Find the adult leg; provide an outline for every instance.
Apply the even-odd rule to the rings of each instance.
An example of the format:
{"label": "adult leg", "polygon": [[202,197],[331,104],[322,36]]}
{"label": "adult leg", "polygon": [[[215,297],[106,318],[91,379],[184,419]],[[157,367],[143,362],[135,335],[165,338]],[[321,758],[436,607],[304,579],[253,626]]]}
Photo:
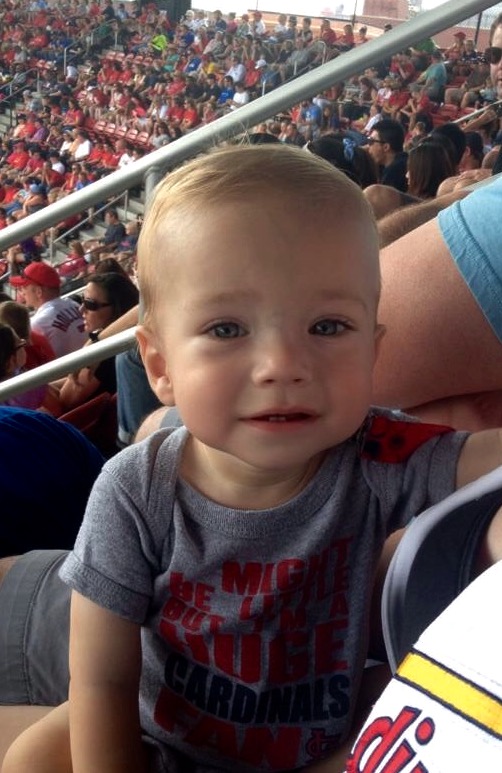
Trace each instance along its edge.
{"label": "adult leg", "polygon": [[32,551],[15,559],[6,559],[1,561],[3,579],[0,586],[0,705],[35,705],[56,706],[66,700],[68,693],[68,656],[70,589],[59,579],[58,571],[67,554],[65,550],[51,551]]}
{"label": "adult leg", "polygon": [[[54,709],[45,709],[45,714],[42,718],[25,726],[24,732],[20,733],[7,751],[4,758],[1,773],[71,773],[72,769],[70,747],[68,704],[65,703]],[[41,707],[37,707],[40,715],[44,711]],[[36,707],[23,707],[28,710]]]}
{"label": "adult leg", "polygon": [[119,430],[118,440],[122,447],[131,443],[137,430],[144,418],[161,405],[151,388],[142,362],[136,346],[129,350],[116,356],[115,360],[117,380],[117,406]]}
{"label": "adult leg", "polygon": [[[0,766],[1,766],[6,752],[15,739],[27,728],[52,711],[51,707],[40,706],[16,705],[7,705],[5,706],[0,706]],[[0,586],[1,586],[9,571],[13,568],[19,557],[9,557],[0,559]],[[5,610],[2,606],[1,617],[5,626]]]}

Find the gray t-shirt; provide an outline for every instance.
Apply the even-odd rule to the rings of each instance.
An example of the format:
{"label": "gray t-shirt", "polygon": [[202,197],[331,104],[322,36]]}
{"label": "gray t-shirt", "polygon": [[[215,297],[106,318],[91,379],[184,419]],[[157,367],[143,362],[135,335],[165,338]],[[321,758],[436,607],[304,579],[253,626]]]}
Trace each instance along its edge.
{"label": "gray t-shirt", "polygon": [[295,770],[327,755],[349,732],[367,652],[369,607],[376,564],[385,536],[454,490],[457,461],[466,433],[423,431],[422,425],[395,420],[390,412],[375,411],[358,436],[329,451],[314,478],[295,499],[267,511],[233,510],[208,500],[178,477],[179,462],[188,433],[185,428],[162,430],[110,460],[95,485],[78,539],[60,574],[65,582],[95,602],[142,626],[143,670],[140,694],[141,720],[143,731],[160,750],[156,771],[257,770]]}

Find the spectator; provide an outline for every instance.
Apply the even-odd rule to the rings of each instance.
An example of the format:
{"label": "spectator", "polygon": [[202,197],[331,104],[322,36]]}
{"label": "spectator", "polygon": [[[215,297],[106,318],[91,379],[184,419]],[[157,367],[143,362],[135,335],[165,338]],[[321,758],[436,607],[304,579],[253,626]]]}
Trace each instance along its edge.
{"label": "spectator", "polygon": [[25,168],[30,158],[24,141],[17,141],[13,149],[6,159],[6,167],[5,171],[17,174]]}
{"label": "spectator", "polygon": [[409,151],[408,158],[408,193],[413,196],[422,199],[435,198],[441,182],[455,174],[455,167],[447,151],[440,143],[426,140]]}
{"label": "spectator", "polygon": [[[94,341],[102,330],[138,304],[139,296],[138,289],[124,273],[98,273],[91,276],[84,290],[81,308],[86,333],[90,340]],[[93,367],[86,367],[51,385],[58,393],[59,412],[65,412],[83,403],[102,392],[116,393],[117,388],[115,370],[115,357],[110,357]]]}
{"label": "spectator", "polygon": [[383,119],[375,124],[368,139],[368,151],[374,161],[380,169],[380,184],[391,186],[404,193],[407,189],[407,181],[406,177],[407,165],[407,153],[403,151],[404,139],[404,130],[400,123],[392,119]]}
{"label": "spectator", "polygon": [[105,218],[106,230],[103,238],[98,240],[95,239],[86,241],[83,246],[86,253],[93,261],[101,252],[108,252],[114,249],[126,235],[125,226],[120,222],[117,210],[114,208],[110,208],[106,211]]}
{"label": "spectator", "polygon": [[31,184],[29,188],[29,192],[24,200],[22,208],[22,216],[28,216],[44,208],[48,202],[44,186],[39,184]]}
{"label": "spectator", "polygon": [[255,38],[262,38],[266,36],[267,29],[264,21],[262,15],[262,13],[258,11],[254,11],[252,15],[251,32]]}
{"label": "spectator", "polygon": [[87,500],[94,481],[99,473],[104,461],[97,449],[75,428],[46,414],[19,408],[0,406],[0,472],[2,496],[2,517],[0,521],[0,556],[24,553],[36,549],[70,548],[74,541],[82,520]]}
{"label": "spectator", "polygon": [[306,99],[301,102],[301,104],[296,123],[299,131],[304,136],[306,140],[311,139],[316,139],[320,133],[320,127],[322,119],[322,108],[311,100]]}
{"label": "spectator", "polygon": [[234,96],[235,90],[232,78],[228,76],[224,76],[222,80],[221,90],[217,102],[218,106],[223,106],[227,104],[229,100],[232,100]]}
{"label": "spectator", "polygon": [[443,61],[443,57],[440,51],[436,49],[431,56],[431,63],[423,73],[419,77],[416,82],[424,85],[424,91],[431,100],[439,103],[443,101],[444,97],[445,88],[447,81],[447,71]]}
{"label": "spectator", "polygon": [[255,90],[259,96],[260,95],[272,90],[278,86],[280,82],[280,75],[278,70],[270,66],[264,58],[260,58],[256,63],[255,68],[259,73],[259,78],[255,85]]}
{"label": "spectator", "polygon": [[444,146],[451,155],[453,166],[457,169],[464,155],[466,144],[465,132],[459,126],[453,122],[447,122],[447,123],[434,127],[430,134],[432,139],[446,140]]}
{"label": "spectator", "polygon": [[[3,381],[21,373],[24,369],[26,364],[26,340],[19,337],[13,328],[7,324],[0,322],[0,383]],[[32,409],[37,409],[41,407],[45,397],[47,389],[44,385],[6,399],[2,404]]]}
{"label": "spectator", "polygon": [[231,109],[234,110],[246,104],[250,101],[250,95],[243,82],[237,81],[235,84],[235,92],[233,98],[228,103]]}
{"label": "spectator", "polygon": [[459,165],[459,171],[462,172],[472,169],[477,169],[481,168],[484,156],[484,150],[482,136],[477,132],[467,131],[464,132],[466,143],[466,147]]}
{"label": "spectator", "polygon": [[298,33],[295,37],[296,40],[301,39],[307,47],[313,40],[312,23],[311,17],[306,16],[302,18],[301,27]]}
{"label": "spectator", "polygon": [[45,337],[30,327],[30,313],[26,306],[11,300],[0,303],[0,322],[11,326],[15,331],[18,337],[26,341],[25,351],[26,357],[25,369],[29,370],[51,361],[55,358],[54,351]]}
{"label": "spectator", "polygon": [[335,30],[331,26],[331,21],[326,18],[322,20],[320,30],[320,38],[326,45],[329,48],[333,47],[337,40],[337,35]]}
{"label": "spectator", "polygon": [[63,286],[68,284],[74,280],[83,278],[87,275],[89,266],[85,258],[84,248],[79,240],[72,240],[69,245],[70,251],[65,261],[57,265],[56,268],[62,280]]}
{"label": "spectator", "polygon": [[26,267],[22,276],[11,277],[10,282],[13,286],[19,289],[21,300],[29,307],[35,310],[31,323],[32,329],[44,335],[50,344],[57,357],[75,350],[81,347],[85,340],[84,323],[77,303],[69,298],[60,298],[60,277],[55,269],[43,262],[33,262]]}
{"label": "spectator", "polygon": [[103,257],[98,263],[95,268],[93,278],[101,274],[113,273],[117,273],[128,279],[130,279],[129,275],[125,269],[117,259],[113,257]]}
{"label": "spectator", "polygon": [[226,76],[230,76],[234,83],[239,82],[243,82],[245,78],[246,74],[246,70],[244,65],[237,54],[233,54],[231,57],[231,65],[225,74]]}
{"label": "spectator", "polygon": [[78,162],[82,161],[88,157],[92,149],[92,144],[86,131],[82,130],[77,130],[75,134],[75,138],[69,150],[69,155],[72,160]]}
{"label": "spectator", "polygon": [[417,121],[425,122],[432,130],[432,120],[430,116],[432,109],[431,102],[429,98],[423,91],[419,84],[415,83],[410,85],[410,94],[406,104],[399,109],[402,123],[407,126],[408,132],[413,130]]}

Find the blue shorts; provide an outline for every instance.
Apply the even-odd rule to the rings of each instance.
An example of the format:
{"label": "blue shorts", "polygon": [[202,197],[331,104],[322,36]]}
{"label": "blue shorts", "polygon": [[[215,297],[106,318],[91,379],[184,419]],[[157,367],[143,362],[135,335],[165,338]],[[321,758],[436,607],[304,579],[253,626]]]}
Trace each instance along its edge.
{"label": "blue shorts", "polygon": [[502,341],[502,254],[500,246],[502,242],[502,178],[497,178],[492,182],[483,186],[469,194],[465,199],[461,200],[439,213],[438,223],[442,236],[464,280],[468,286],[482,312],[499,340]]}

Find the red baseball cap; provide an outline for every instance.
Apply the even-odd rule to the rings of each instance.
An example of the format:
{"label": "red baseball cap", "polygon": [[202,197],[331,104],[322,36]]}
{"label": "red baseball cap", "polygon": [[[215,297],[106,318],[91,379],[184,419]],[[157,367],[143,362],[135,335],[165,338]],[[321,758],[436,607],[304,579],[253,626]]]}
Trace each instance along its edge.
{"label": "red baseball cap", "polygon": [[44,287],[53,288],[60,288],[60,279],[59,275],[55,269],[46,263],[40,262],[31,262],[24,270],[21,276],[15,276],[10,279],[10,284],[17,287],[24,287],[34,283]]}

